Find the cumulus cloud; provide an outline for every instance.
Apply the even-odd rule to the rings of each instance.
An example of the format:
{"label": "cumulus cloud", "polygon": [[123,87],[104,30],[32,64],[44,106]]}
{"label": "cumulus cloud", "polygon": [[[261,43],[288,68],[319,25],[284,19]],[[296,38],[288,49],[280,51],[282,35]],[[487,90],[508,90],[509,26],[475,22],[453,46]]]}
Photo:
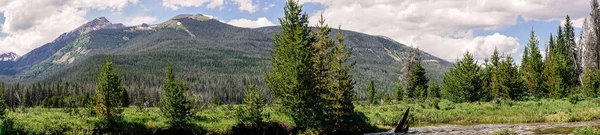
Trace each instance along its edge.
{"label": "cumulus cloud", "polygon": [[562,20],[567,14],[574,18],[581,18],[589,14],[589,1],[583,0],[555,0],[551,1],[545,0],[509,0],[505,1],[489,0],[461,0],[457,1],[423,0],[377,0],[373,1],[357,0],[301,0],[301,3],[318,3],[326,6],[324,10],[312,15],[310,19],[311,23],[316,23],[322,13],[329,25],[342,25],[342,28],[377,35],[384,35],[405,44],[418,46],[424,50],[447,60],[454,60],[467,50],[477,53],[478,57],[483,56],[489,56],[496,46],[502,53],[514,53],[518,45],[518,39],[497,33],[491,35],[473,36],[472,31],[478,29],[490,30],[509,25],[515,25],[519,16],[527,20],[541,20],[545,21]]}
{"label": "cumulus cloud", "polygon": [[237,19],[231,20],[228,22],[227,22],[228,24],[240,27],[255,28],[269,26],[273,26],[274,24],[266,18],[264,17],[260,17],[262,18],[259,18],[255,21],[247,19]]}
{"label": "cumulus cloud", "polygon": [[130,26],[139,25],[143,23],[150,24],[151,24],[157,21],[158,19],[156,17],[150,16],[138,16],[131,18],[123,23],[125,24],[123,25]]}
{"label": "cumulus cloud", "polygon": [[234,4],[235,3],[239,6],[239,10],[242,11],[246,11],[251,13],[256,12],[256,11],[258,7],[257,5],[252,2],[252,0],[233,0]]}
{"label": "cumulus cloud", "polygon": [[171,8],[173,10],[177,10],[182,7],[200,7],[208,3],[207,8],[214,8],[223,6],[224,2],[223,0],[162,0],[162,5],[165,7]]}
{"label": "cumulus cloud", "polygon": [[23,55],[33,49],[53,40],[61,34],[76,28],[87,21],[84,17],[88,11],[93,9],[98,10],[108,10],[118,12],[129,3],[136,2],[138,0],[114,0],[110,1],[100,0],[48,0],[40,1],[20,0],[0,1],[0,12],[4,12],[5,22],[2,26],[2,32],[7,35],[0,38],[0,53],[9,52],[14,52]]}

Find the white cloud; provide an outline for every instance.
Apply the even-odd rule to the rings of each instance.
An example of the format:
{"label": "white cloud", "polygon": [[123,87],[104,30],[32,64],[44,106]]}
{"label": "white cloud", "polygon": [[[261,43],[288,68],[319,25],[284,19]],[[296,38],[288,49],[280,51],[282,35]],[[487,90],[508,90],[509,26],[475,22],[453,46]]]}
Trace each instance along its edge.
{"label": "white cloud", "polygon": [[162,5],[165,7],[171,8],[173,10],[177,10],[182,7],[200,7],[204,5],[206,3],[208,3],[207,8],[214,8],[223,6],[224,2],[223,0],[162,0]]}
{"label": "white cloud", "polygon": [[517,19],[520,16],[527,20],[542,20],[546,21],[561,20],[568,14],[573,18],[580,18],[589,15],[589,1],[585,0],[508,0],[504,1],[490,0],[449,0],[445,1],[435,0],[301,0],[301,3],[312,2],[327,6],[324,10],[312,15],[310,19],[311,23],[316,23],[322,13],[327,23],[333,26],[342,25],[342,28],[376,35],[384,35],[405,44],[418,46],[424,50],[445,59],[452,60],[462,56],[463,52],[467,50],[476,53],[477,57],[489,56],[496,46],[502,53],[514,53],[519,44],[517,43],[518,39],[514,37],[509,37],[498,33],[490,35],[474,36],[472,31],[476,29],[492,30],[506,25],[516,25]]}
{"label": "white cloud", "polygon": [[261,10],[266,11],[274,7],[276,5],[274,4],[270,4],[267,6],[262,8],[264,9]]}
{"label": "white cloud", "polygon": [[247,19],[237,19],[231,20],[228,22],[227,22],[228,24],[240,27],[255,28],[269,26],[273,26],[274,24],[266,18],[264,17],[260,17],[262,18],[259,18],[255,21]]}
{"label": "white cloud", "polygon": [[5,22],[2,26],[2,32],[6,34],[6,37],[0,37],[0,53],[9,52],[14,52],[23,55],[31,50],[51,41],[63,33],[74,29],[87,21],[84,17],[88,11],[93,9],[98,10],[108,10],[116,12],[120,12],[129,2],[136,2],[136,0],[114,0],[110,1],[100,0],[47,0],[41,1],[19,0],[4,1],[0,0],[0,12],[4,13]]}
{"label": "white cloud", "polygon": [[132,18],[131,18],[123,23],[124,25],[128,26],[132,26],[139,25],[143,23],[150,24],[155,23],[158,19],[156,17],[150,16],[137,16]]}
{"label": "white cloud", "polygon": [[242,11],[247,11],[251,13],[256,12],[256,11],[258,7],[258,5],[256,5],[251,1],[253,0],[233,0],[233,2],[237,4],[238,6],[239,4],[239,10]]}
{"label": "white cloud", "polygon": [[[583,22],[585,18],[586,17],[580,17],[582,18],[575,19],[571,18],[571,21],[574,27],[581,28],[583,26]],[[561,20],[561,25],[564,25],[565,24],[565,20],[563,20],[565,19]]]}

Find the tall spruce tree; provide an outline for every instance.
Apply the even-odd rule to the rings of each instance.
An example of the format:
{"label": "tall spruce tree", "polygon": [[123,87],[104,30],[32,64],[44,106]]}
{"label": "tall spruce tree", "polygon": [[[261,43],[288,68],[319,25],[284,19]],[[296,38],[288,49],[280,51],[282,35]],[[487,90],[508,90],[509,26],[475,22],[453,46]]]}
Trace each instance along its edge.
{"label": "tall spruce tree", "polygon": [[571,21],[570,16],[567,15],[565,19],[563,38],[565,38],[563,40],[564,44],[567,49],[566,50],[566,58],[568,66],[567,68],[571,68],[567,71],[571,72],[570,83],[571,87],[580,86],[581,84],[581,75],[583,71],[583,69],[581,66],[581,54],[580,49],[575,41],[575,33],[574,29],[573,24]]}
{"label": "tall spruce tree", "polygon": [[506,55],[502,61],[501,62],[500,66],[497,71],[498,76],[499,75],[500,89],[501,95],[499,95],[500,97],[509,98],[514,100],[518,100],[523,98],[524,97],[526,93],[523,88],[523,83],[522,78],[519,73],[518,68],[514,63],[513,59],[510,55]]}
{"label": "tall spruce tree", "polygon": [[102,67],[99,74],[98,80],[96,84],[96,89],[97,93],[96,98],[96,104],[94,108],[97,116],[109,121],[109,122],[113,122],[118,121],[122,119],[121,114],[123,110],[122,108],[123,104],[123,97],[124,99],[123,91],[125,90],[122,84],[122,81],[116,72],[113,67],[113,63],[109,57],[108,57]]}
{"label": "tall spruce tree", "polygon": [[415,57],[416,61],[410,68],[409,78],[408,79],[406,91],[408,97],[411,98],[423,98],[427,97],[426,93],[428,86],[427,87],[428,80],[425,75],[425,71],[420,62],[421,61],[420,57],[420,53],[418,49],[416,48],[412,48],[412,53],[411,57]]}
{"label": "tall spruce tree", "polygon": [[543,67],[542,76],[543,85],[542,90],[546,93],[548,93],[548,97],[559,97],[561,96],[557,93],[561,87],[562,78],[560,77],[558,66],[559,68],[559,57],[557,54],[556,43],[552,34],[550,34],[550,38],[546,53],[547,55],[545,59]]}
{"label": "tall spruce tree", "polygon": [[320,97],[323,93],[322,89],[318,88],[316,81],[318,75],[313,67],[314,65],[313,57],[314,51],[313,43],[316,39],[311,34],[311,30],[308,26],[308,15],[302,12],[302,6],[293,0],[287,0],[284,10],[285,17],[279,19],[282,32],[274,34],[274,47],[271,60],[272,70],[266,74],[266,82],[274,98],[276,103],[280,105],[285,112],[290,115],[300,129],[319,129],[323,118],[322,107],[323,99]]}
{"label": "tall spruce tree", "polygon": [[178,83],[175,79],[175,75],[173,73],[172,68],[169,63],[166,68],[166,76],[162,86],[163,94],[162,98],[160,100],[161,109],[162,115],[168,119],[171,126],[183,126],[192,114],[192,106],[190,102],[184,95],[188,89],[187,85],[182,78]]}
{"label": "tall spruce tree", "polygon": [[530,35],[530,38],[524,53],[528,53],[527,57],[524,56],[521,66],[521,72],[523,76],[524,82],[531,95],[537,97],[543,97],[545,93],[541,90],[542,84],[542,78],[541,80],[542,75],[543,65],[542,56],[538,48],[539,42],[535,34],[535,32],[532,28]]}
{"label": "tall spruce tree", "polygon": [[4,82],[0,82],[0,120],[4,120],[6,117],[7,113],[6,111],[7,107],[4,101],[4,94],[5,88],[5,84]]}
{"label": "tall spruce tree", "polygon": [[371,80],[367,89],[368,97],[367,95],[367,100],[369,104],[371,104],[375,103],[376,99],[375,100],[376,92],[376,91],[374,87],[374,81]]}
{"label": "tall spruce tree", "polygon": [[481,90],[481,79],[479,73],[480,67],[477,63],[473,58],[472,54],[467,51],[464,55],[462,59],[458,60],[454,65],[445,75],[443,80],[442,95],[443,98],[450,100],[454,102],[460,102],[477,101],[480,99],[475,93]]}
{"label": "tall spruce tree", "polygon": [[328,77],[329,83],[327,89],[328,90],[324,96],[326,101],[325,110],[325,122],[323,125],[325,131],[323,132],[334,134],[339,131],[348,130],[347,128],[350,127],[353,122],[351,116],[354,112],[354,106],[352,103],[354,96],[354,82],[350,73],[350,72],[357,62],[348,62],[348,58],[351,56],[352,48],[348,49],[346,44],[344,42],[344,36],[341,32],[341,28],[338,28],[336,38],[337,41],[331,50],[332,52],[330,57],[331,61],[327,67],[329,72]]}

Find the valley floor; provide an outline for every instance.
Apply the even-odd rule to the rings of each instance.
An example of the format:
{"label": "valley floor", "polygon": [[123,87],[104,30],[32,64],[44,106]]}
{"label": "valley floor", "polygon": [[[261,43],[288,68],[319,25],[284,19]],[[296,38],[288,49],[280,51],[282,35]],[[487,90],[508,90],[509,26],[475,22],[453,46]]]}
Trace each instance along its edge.
{"label": "valley floor", "polygon": [[[520,133],[529,133],[536,129],[543,130],[562,127],[583,126],[598,126],[600,115],[600,98],[578,101],[572,101],[545,99],[537,101],[505,101],[498,103],[483,102],[467,103],[453,103],[446,100],[439,101],[435,100],[413,101],[415,103],[397,102],[391,102],[383,104],[373,105],[360,102],[355,103],[355,110],[363,114],[368,119],[368,123],[382,130],[390,130],[400,118],[402,113],[407,107],[411,108],[411,119],[413,123],[410,132],[415,133],[452,133],[456,132],[463,134],[472,131],[482,131],[474,133],[490,133],[503,128],[508,128]],[[12,127],[18,131],[29,134],[92,134],[100,121],[98,118],[90,116],[89,109],[85,108],[70,109],[62,108],[46,108],[35,107],[31,108],[18,109],[14,112],[10,112],[8,116],[13,122]],[[219,106],[208,106],[198,107],[190,123],[195,127],[216,134],[232,134],[232,129],[237,123],[235,110],[240,105],[221,105]],[[148,108],[140,109],[136,107],[129,107],[124,110],[123,116],[124,120],[123,124],[125,130],[139,128],[146,130],[155,131],[167,128],[166,119],[161,116],[158,108]],[[294,124],[289,117],[276,112],[274,107],[267,107],[264,112],[268,117],[265,121],[280,123],[293,127]],[[559,129],[560,130],[569,130],[560,132],[570,132],[571,128]],[[579,122],[574,124],[566,122]]]}

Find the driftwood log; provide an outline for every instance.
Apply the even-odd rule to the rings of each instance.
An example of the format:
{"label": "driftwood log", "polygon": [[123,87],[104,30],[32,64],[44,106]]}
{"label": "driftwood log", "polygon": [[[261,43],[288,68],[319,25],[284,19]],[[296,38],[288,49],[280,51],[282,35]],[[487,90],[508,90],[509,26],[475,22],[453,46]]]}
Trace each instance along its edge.
{"label": "driftwood log", "polygon": [[402,119],[399,121],[397,126],[396,127],[393,131],[395,133],[404,133],[408,132],[409,126],[408,116],[410,108],[409,106],[403,115]]}

